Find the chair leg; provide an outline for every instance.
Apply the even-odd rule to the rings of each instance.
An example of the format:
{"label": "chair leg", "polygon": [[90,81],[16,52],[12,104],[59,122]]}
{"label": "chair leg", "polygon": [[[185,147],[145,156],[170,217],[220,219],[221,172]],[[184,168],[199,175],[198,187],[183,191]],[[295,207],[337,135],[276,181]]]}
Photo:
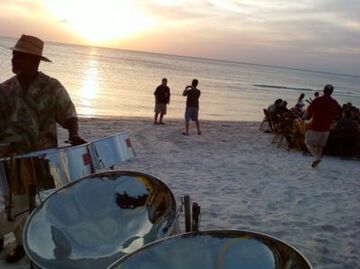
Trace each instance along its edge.
{"label": "chair leg", "polygon": [[283,133],[278,143],[278,148],[280,148],[282,142],[285,136]]}
{"label": "chair leg", "polygon": [[274,134],[274,136],[272,140],[271,144],[275,144],[278,136],[277,134]]}

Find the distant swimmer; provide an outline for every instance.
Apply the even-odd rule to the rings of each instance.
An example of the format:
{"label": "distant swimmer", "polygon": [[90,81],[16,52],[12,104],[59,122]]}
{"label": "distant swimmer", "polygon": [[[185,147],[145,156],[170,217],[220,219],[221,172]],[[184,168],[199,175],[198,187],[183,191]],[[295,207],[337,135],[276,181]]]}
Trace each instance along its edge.
{"label": "distant swimmer", "polygon": [[[166,124],[163,122],[163,118],[167,111],[167,106],[170,102],[170,89],[167,85],[167,79],[163,77],[161,85],[159,85],[156,89],[154,93],[155,97],[155,106],[154,113],[155,111],[154,120],[154,124]],[[159,122],[158,121],[158,117],[160,113]]]}
{"label": "distant swimmer", "polygon": [[197,129],[198,135],[200,135],[201,134],[200,125],[198,118],[199,104],[199,98],[201,94],[201,90],[197,89],[198,83],[198,79],[193,79],[191,87],[190,85],[186,86],[183,92],[183,96],[187,96],[186,106],[185,117],[185,132],[183,132],[183,135],[189,135],[189,125],[190,119],[195,122]]}

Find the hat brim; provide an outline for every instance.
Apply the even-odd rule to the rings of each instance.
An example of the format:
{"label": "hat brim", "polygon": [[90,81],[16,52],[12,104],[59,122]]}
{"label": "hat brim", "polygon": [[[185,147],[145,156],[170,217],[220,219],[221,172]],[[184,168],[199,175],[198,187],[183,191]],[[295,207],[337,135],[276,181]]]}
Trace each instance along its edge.
{"label": "hat brim", "polygon": [[21,49],[13,47],[8,47],[1,45],[0,46],[1,47],[6,48],[11,50],[13,51],[17,51],[33,55],[38,57],[42,60],[48,62],[52,62],[51,60],[44,56],[40,55],[34,54],[26,50]]}
{"label": "hat brim", "polygon": [[11,50],[21,52],[33,55],[38,57],[42,60],[48,62],[52,62],[51,60],[44,56],[35,54],[26,50],[13,47],[9,49]]}

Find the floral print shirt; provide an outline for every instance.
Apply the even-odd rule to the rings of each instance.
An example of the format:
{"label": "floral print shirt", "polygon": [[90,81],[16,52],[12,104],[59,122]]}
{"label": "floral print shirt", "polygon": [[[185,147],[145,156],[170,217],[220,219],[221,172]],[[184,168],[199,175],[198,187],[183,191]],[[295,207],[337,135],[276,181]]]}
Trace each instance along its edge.
{"label": "floral print shirt", "polygon": [[68,93],[59,81],[44,74],[39,72],[38,77],[31,84],[25,95],[20,84],[16,76],[0,84],[0,143],[11,143],[13,150],[17,153],[23,153],[57,147],[57,123],[64,127],[64,125],[69,118],[77,117],[76,111]]}

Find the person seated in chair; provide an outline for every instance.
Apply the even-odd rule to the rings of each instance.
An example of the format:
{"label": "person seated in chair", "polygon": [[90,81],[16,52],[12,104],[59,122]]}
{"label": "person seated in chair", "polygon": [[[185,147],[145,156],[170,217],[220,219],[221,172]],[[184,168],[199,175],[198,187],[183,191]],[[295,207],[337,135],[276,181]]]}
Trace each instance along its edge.
{"label": "person seated in chair", "polygon": [[359,108],[355,107],[352,107],[351,110],[351,118],[358,122],[359,125],[360,123],[360,113]]}
{"label": "person seated in chair", "polygon": [[267,109],[268,113],[270,113],[272,115],[277,115],[279,112],[281,108],[281,103],[284,101],[281,99],[276,99],[274,103],[270,105]]}
{"label": "person seated in chair", "polygon": [[340,146],[340,154],[343,156],[347,156],[347,157],[351,156],[354,151],[356,148],[357,143],[360,139],[359,126],[358,122],[354,120],[351,116],[351,111],[347,109],[343,112],[343,117],[339,120],[338,121],[335,128],[336,134],[337,140],[338,138],[338,143]]}
{"label": "person seated in chair", "polygon": [[311,104],[313,100],[319,97],[320,95],[318,91],[315,91],[314,94],[314,99],[310,97],[307,99],[306,100],[307,103],[310,104]]}
{"label": "person seated in chair", "polygon": [[287,103],[288,105],[287,101],[283,100],[280,105],[279,109],[278,110],[278,114],[283,115],[289,113],[290,111],[287,107]]}
{"label": "person seated in chair", "polygon": [[283,101],[280,106],[280,108],[278,114],[279,115],[285,118],[289,118],[294,119],[298,118],[298,115],[293,112],[292,110],[287,108],[287,103],[288,105],[287,101]]}

